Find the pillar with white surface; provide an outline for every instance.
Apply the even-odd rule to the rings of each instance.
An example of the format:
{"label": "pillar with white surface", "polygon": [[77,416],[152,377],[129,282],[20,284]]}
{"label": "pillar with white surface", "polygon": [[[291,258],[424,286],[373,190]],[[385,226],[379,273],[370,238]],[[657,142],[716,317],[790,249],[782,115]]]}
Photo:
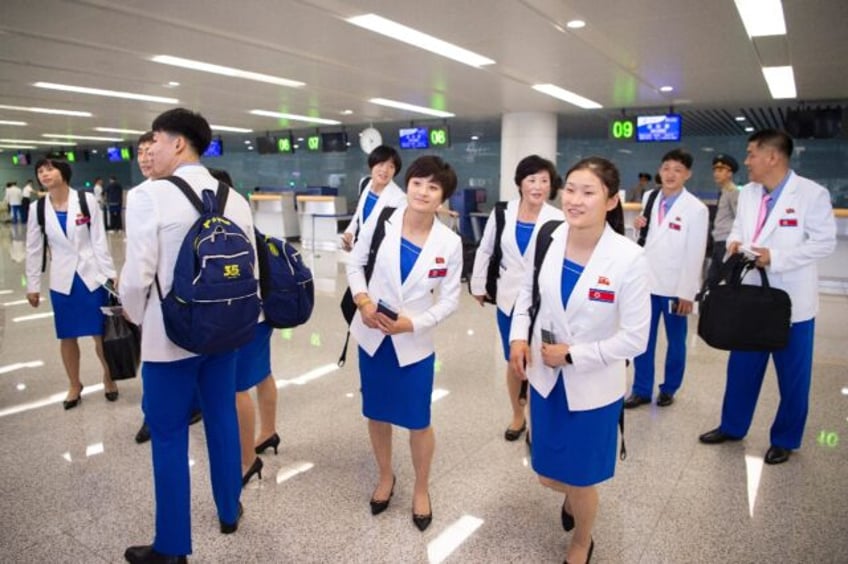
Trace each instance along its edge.
{"label": "pillar with white surface", "polygon": [[514,182],[515,169],[520,160],[529,155],[536,154],[551,161],[556,163],[557,136],[557,118],[555,114],[540,112],[517,112],[502,115],[501,142],[500,186],[499,199],[506,201],[513,199],[519,194]]}

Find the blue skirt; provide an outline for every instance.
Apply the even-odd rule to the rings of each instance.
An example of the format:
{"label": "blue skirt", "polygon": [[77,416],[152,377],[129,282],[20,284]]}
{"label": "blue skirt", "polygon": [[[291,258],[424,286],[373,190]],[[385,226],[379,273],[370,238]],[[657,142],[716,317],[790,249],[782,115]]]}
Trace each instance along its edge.
{"label": "blue skirt", "polygon": [[613,477],[615,469],[618,432],[617,425],[623,405],[623,398],[606,406],[586,411],[570,411],[564,391],[564,383],[561,371],[556,384],[547,398],[542,397],[531,385],[530,411],[532,435],[531,452],[533,469],[540,475],[569,485],[582,487],[594,485]]}
{"label": "blue skirt", "polygon": [[106,305],[108,300],[108,292],[101,286],[90,292],[79,275],[75,274],[70,294],[66,295],[50,289],[50,298],[54,313],[54,322],[57,338],[64,339],[88,336],[99,336],[103,335],[104,315],[100,308]]}
{"label": "blue skirt", "polygon": [[236,388],[238,392],[246,391],[255,386],[266,378],[271,373],[270,344],[273,328],[264,321],[257,324],[255,334],[252,341],[238,349],[236,357]]}
{"label": "blue skirt", "polygon": [[363,405],[362,412],[365,417],[374,420],[388,423],[414,430],[425,429],[430,426],[430,409],[434,378],[435,354],[408,366],[400,367],[391,337],[386,336],[372,358],[359,346],[359,362]]}
{"label": "blue skirt", "polygon": [[497,307],[497,323],[504,353],[504,357],[507,362],[509,361],[510,349],[510,343],[509,339],[510,335],[512,316],[506,314]]}

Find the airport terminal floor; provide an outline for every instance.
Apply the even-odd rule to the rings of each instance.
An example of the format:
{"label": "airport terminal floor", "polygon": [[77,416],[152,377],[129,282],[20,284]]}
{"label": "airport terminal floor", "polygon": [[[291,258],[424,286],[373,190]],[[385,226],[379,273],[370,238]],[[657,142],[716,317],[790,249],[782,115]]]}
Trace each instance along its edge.
{"label": "airport terminal floor", "polygon": [[[190,562],[357,562],[380,563],[467,562],[561,563],[571,536],[560,527],[561,496],[541,486],[529,466],[526,443],[503,441],[509,410],[494,311],[463,294],[459,311],[438,329],[432,416],[437,441],[430,486],[434,521],[423,534],[411,522],[413,474],[406,431],[394,434],[395,493],[387,512],[372,517],[368,502],[376,481],[376,469],[360,404],[355,344],[343,369],[335,364],[346,333],[337,304],[346,284],[335,251],[320,251],[312,260],[317,281],[317,305],[310,324],[272,336],[272,366],[279,390],[277,427],[282,439],[279,455],[267,452],[261,481],[254,478],[241,493],[245,514],[235,535],[221,535],[211,493],[203,426],[190,427],[193,553]],[[845,563],[848,553],[848,424],[848,294],[822,294],[816,329],[811,407],[802,448],[785,464],[770,466],[762,464],[778,399],[773,367],[769,367],[751,431],[744,441],[714,446],[700,445],[697,435],[718,425],[728,353],[710,349],[694,335],[694,319],[690,319],[689,358],[683,386],[671,407],[644,406],[626,413],[627,460],[618,463],[615,477],[600,487],[600,511],[594,530],[594,563],[785,562]],[[76,409],[62,410],[67,384],[48,302],[35,311],[25,303],[22,230],[0,225],[0,493],[5,504],[0,532],[0,562],[122,562],[125,547],[152,541],[154,515],[150,447],[133,442],[142,419],[140,379],[119,382],[120,398],[112,404],[104,399],[99,368],[90,338],[81,340],[84,399]],[[109,237],[117,266],[123,263],[123,236],[112,232]]]}

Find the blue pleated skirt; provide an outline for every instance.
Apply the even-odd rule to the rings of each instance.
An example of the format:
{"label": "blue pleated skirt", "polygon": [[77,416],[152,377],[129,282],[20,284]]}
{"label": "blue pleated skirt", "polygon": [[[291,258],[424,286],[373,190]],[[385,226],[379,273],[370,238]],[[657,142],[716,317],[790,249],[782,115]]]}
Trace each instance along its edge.
{"label": "blue pleated skirt", "polygon": [[386,337],[372,358],[359,346],[359,362],[363,405],[362,414],[369,419],[388,423],[414,430],[425,429],[430,426],[430,409],[434,378],[435,354],[408,366],[400,367],[391,337]]}
{"label": "blue pleated skirt", "polygon": [[75,274],[70,294],[66,295],[50,290],[50,298],[54,313],[54,322],[57,338],[62,339],[90,336],[99,336],[103,335],[104,315],[100,308],[107,304],[108,292],[101,286],[90,292],[79,275]]}
{"label": "blue pleated skirt", "polygon": [[270,341],[273,331],[272,327],[263,321],[257,325],[253,340],[245,345],[238,349],[236,359],[236,388],[239,392],[248,390],[264,380],[271,372],[270,347]]}
{"label": "blue pleated skirt", "polygon": [[569,411],[561,372],[555,386],[547,398],[542,397],[531,385],[530,411],[532,435],[532,468],[540,475],[570,485],[582,487],[594,485],[613,477],[615,469],[618,433],[617,425],[623,405],[623,398],[606,406],[586,411]]}

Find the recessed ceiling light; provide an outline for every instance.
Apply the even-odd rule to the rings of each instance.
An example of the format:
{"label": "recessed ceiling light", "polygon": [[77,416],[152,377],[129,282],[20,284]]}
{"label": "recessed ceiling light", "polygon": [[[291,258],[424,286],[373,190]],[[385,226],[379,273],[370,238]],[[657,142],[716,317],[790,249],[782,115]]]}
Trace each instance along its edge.
{"label": "recessed ceiling light", "polygon": [[494,64],[496,61],[404,25],[374,14],[366,14],[346,19],[347,22],[371,31],[454,60],[471,66],[478,67]]}
{"label": "recessed ceiling light", "polygon": [[735,5],[749,37],[755,37],[779,35],[786,35],[786,27],[781,0],[735,0]]}
{"label": "recessed ceiling light", "polygon": [[472,141],[476,141],[479,140],[479,136],[475,135],[472,135],[471,138]]}
{"label": "recessed ceiling light", "polygon": [[180,86],[180,83],[176,81],[169,81],[167,84],[167,86],[171,87],[175,87]]}
{"label": "recessed ceiling light", "polygon": [[118,128],[100,127],[96,127],[92,129],[99,132],[116,133],[122,133],[130,135],[141,135],[147,132],[146,131],[140,130]]}
{"label": "recessed ceiling light", "polygon": [[602,105],[596,102],[564,89],[552,84],[537,84],[532,86],[533,89],[584,109],[597,109],[602,108]]}
{"label": "recessed ceiling light", "polygon": [[662,92],[667,93],[667,92],[671,92],[675,89],[673,87],[669,85],[664,85],[666,86],[661,86],[659,90]]}
{"label": "recessed ceiling light", "polygon": [[578,19],[574,19],[567,22],[566,25],[569,29],[580,29],[586,26],[586,22],[583,20]]}
{"label": "recessed ceiling light", "polygon": [[374,104],[419,113],[436,117],[446,118],[455,116],[455,114],[444,111],[411,104],[403,102],[391,100],[383,98],[373,98],[368,101]]}
{"label": "recessed ceiling light", "polygon": [[354,113],[353,110],[347,109],[340,111],[341,116],[342,115],[351,115]]}
{"label": "recessed ceiling light", "polygon": [[249,140],[244,140],[244,144],[248,144],[247,145],[251,144],[251,141]]}
{"label": "recessed ceiling light", "polygon": [[168,104],[178,104],[179,100],[175,98],[161,97],[135,93],[93,88],[45,82],[36,82],[33,86],[40,88],[100,96],[143,101]]}
{"label": "recessed ceiling light", "polygon": [[41,137],[80,140],[100,141],[119,142],[125,141],[123,138],[108,137],[98,136],[91,136],[67,134],[60,134],[44,133]]}
{"label": "recessed ceiling light", "polygon": [[26,126],[27,122],[20,121],[6,120],[0,120],[0,125],[21,126]]}
{"label": "recessed ceiling light", "polygon": [[16,111],[22,111],[36,113],[56,115],[63,115],[79,117],[92,117],[92,113],[88,112],[56,109],[36,107],[25,107],[6,105],[0,105],[0,109]]}
{"label": "recessed ceiling light", "polygon": [[702,151],[707,152],[714,152],[714,148],[712,147],[702,147]]}
{"label": "recessed ceiling light", "polygon": [[316,117],[285,113],[264,110],[254,109],[249,112],[250,114],[268,117],[272,117],[297,121],[302,121],[310,123],[315,123],[329,125],[341,125],[340,121]]}
{"label": "recessed ceiling light", "polygon": [[210,125],[211,130],[215,131],[219,131],[239,133],[250,133],[254,130],[251,129],[238,127],[219,125]]}
{"label": "recessed ceiling light", "polygon": [[301,87],[305,85],[303,82],[234,68],[167,55],[155,55],[151,60],[158,63],[210,73],[256,81],[290,87]]}
{"label": "recessed ceiling light", "polygon": [[70,146],[76,146],[76,143],[59,139],[52,141],[21,139],[10,139],[0,139],[0,143],[15,143],[31,145]]}
{"label": "recessed ceiling light", "polygon": [[252,146],[248,146],[247,148],[249,151],[253,151],[254,149],[254,147]]}
{"label": "recessed ceiling light", "polygon": [[304,140],[304,138],[302,137],[298,137],[297,140],[299,142],[303,142]]}
{"label": "recessed ceiling light", "polygon": [[747,117],[739,115],[741,116],[737,116],[733,119],[738,122],[742,122],[746,121],[746,118]]}
{"label": "recessed ceiling light", "polygon": [[753,132],[754,130],[754,128],[749,126],[747,127],[745,127],[745,131],[748,132]]}
{"label": "recessed ceiling light", "polygon": [[797,95],[794,77],[793,66],[775,66],[773,67],[762,67],[762,71],[771,95],[775,99],[782,99],[795,98]]}

